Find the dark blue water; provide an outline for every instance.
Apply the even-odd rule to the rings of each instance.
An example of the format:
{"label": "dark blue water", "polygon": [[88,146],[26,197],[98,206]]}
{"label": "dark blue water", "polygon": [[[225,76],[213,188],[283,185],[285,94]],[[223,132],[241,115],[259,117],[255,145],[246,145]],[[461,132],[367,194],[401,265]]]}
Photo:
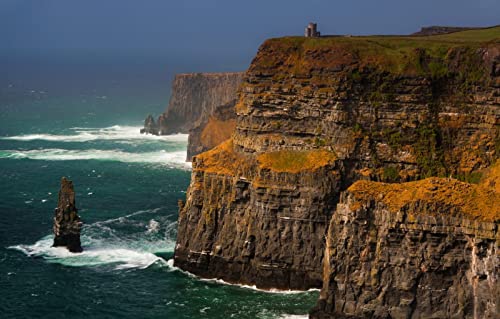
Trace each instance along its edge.
{"label": "dark blue water", "polygon": [[[79,59],[45,60],[28,61],[12,58],[0,81],[0,318],[112,318],[278,318],[306,314],[317,298],[317,292],[301,293],[270,293],[198,279],[173,268],[171,262],[175,242],[178,199],[184,199],[190,176],[190,167],[184,163],[187,137],[183,135],[161,137],[141,136],[138,131],[145,114],[162,112],[168,98],[168,80],[160,76],[153,62],[142,64],[123,61],[78,64]],[[85,224],[82,233],[82,241],[85,252],[81,254],[70,254],[63,249],[50,247],[53,210],[57,203],[57,194],[61,175],[74,180],[79,212]]]}

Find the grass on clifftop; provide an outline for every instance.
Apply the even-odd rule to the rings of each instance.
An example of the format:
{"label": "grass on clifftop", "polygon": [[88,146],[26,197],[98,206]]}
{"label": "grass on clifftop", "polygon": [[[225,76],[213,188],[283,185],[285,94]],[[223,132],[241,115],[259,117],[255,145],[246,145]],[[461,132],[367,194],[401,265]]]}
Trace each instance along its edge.
{"label": "grass on clifftop", "polygon": [[444,211],[448,212],[450,207],[457,208],[466,215],[478,220],[487,221],[500,221],[500,160],[495,165],[491,167],[485,178],[479,185],[462,182],[455,179],[441,178],[428,178],[420,181],[397,184],[392,184],[364,181],[358,181],[349,187],[348,191],[352,193],[357,201],[365,202],[369,200],[375,200],[383,202],[391,211],[396,212],[406,205],[417,202],[421,202],[441,204]]}
{"label": "grass on clifftop", "polygon": [[[437,70],[443,72],[450,49],[459,47],[472,49],[466,54],[473,56],[476,49],[485,43],[500,43],[500,27],[493,27],[484,29],[464,31],[450,34],[431,36],[359,36],[347,37],[343,36],[312,38],[298,37],[287,37],[270,39],[263,45],[254,64],[258,68],[286,69],[298,75],[307,74],[313,69],[324,68],[336,68],[342,65],[349,65],[356,62],[361,66],[377,67],[382,70],[397,74],[428,74],[432,76],[437,74],[430,74]],[[423,60],[432,63],[431,67],[421,64]]]}
{"label": "grass on clifftop", "polygon": [[297,173],[301,171],[311,171],[327,165],[333,163],[336,158],[332,152],[321,150],[297,151],[291,150],[283,150],[279,151],[266,153],[259,155],[257,159],[259,162],[261,168],[268,169],[278,172]]}

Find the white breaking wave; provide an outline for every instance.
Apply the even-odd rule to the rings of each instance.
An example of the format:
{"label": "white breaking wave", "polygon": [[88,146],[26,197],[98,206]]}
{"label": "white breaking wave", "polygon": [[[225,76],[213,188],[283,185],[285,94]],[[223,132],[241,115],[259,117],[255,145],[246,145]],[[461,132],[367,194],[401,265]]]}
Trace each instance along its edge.
{"label": "white breaking wave", "polygon": [[175,142],[187,142],[188,134],[179,134],[160,136],[140,134],[140,129],[143,127],[135,126],[126,126],[114,125],[114,126],[103,128],[94,128],[74,127],[70,129],[75,133],[67,135],[45,134],[32,134],[2,137],[0,139],[6,140],[27,141],[39,140],[59,142],[85,142],[99,140],[122,140],[126,141],[137,140],[155,140]]}
{"label": "white breaking wave", "polygon": [[[16,245],[8,248],[20,251],[29,256],[43,258],[49,262],[75,267],[83,267],[109,265],[114,265],[113,269],[128,269],[135,268],[144,269],[154,264],[167,265],[166,261],[154,253],[163,252],[172,252],[174,248],[174,239],[169,234],[169,229],[177,223],[166,220],[164,236],[150,236],[142,222],[133,219],[133,217],[141,214],[158,212],[155,210],[147,210],[138,212],[125,216],[84,226],[81,239],[84,250],[82,253],[72,253],[62,247],[52,247],[53,235],[46,236],[32,245]],[[136,228],[136,232],[129,234],[122,234],[117,230],[123,225]]]}
{"label": "white breaking wave", "polygon": [[226,285],[239,287],[240,288],[248,289],[266,293],[277,294],[301,294],[309,292],[320,291],[320,289],[312,288],[306,291],[298,290],[289,290],[271,289],[267,290],[258,288],[254,285],[251,286],[249,285],[230,283],[225,281],[221,279],[211,278],[202,278],[195,275],[187,271],[181,269],[175,266],[174,265],[174,259],[169,259],[166,263],[170,271],[177,271],[182,273],[190,277],[195,278],[201,281],[209,282]]}
{"label": "white breaking wave", "polygon": [[163,259],[150,252],[138,251],[130,249],[117,247],[103,248],[84,247],[83,253],[72,253],[63,247],[52,247],[53,240],[53,236],[48,236],[31,245],[19,245],[8,248],[19,250],[29,256],[42,257],[50,262],[62,264],[68,266],[78,267],[87,266],[94,266],[110,264],[116,264],[115,269],[120,269],[137,268],[144,269],[157,262],[166,263]]}
{"label": "white breaking wave", "polygon": [[186,162],[187,151],[179,151],[169,152],[162,150],[153,152],[135,153],[127,152],[120,150],[100,150],[96,149],[78,150],[56,149],[37,149],[35,150],[6,150],[0,151],[0,158],[25,159],[53,161],[86,160],[117,161],[127,163],[149,163],[162,164],[179,168],[189,169],[192,163]]}

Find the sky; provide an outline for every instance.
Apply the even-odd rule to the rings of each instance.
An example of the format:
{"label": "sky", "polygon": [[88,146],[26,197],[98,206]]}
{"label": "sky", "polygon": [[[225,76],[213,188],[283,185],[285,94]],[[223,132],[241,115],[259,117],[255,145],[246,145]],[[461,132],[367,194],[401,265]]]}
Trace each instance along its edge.
{"label": "sky", "polygon": [[104,56],[117,61],[132,56],[145,60],[162,60],[164,64],[175,65],[172,72],[233,71],[246,70],[260,44],[267,38],[291,35],[302,35],[307,22],[317,22],[320,31],[324,34],[408,34],[419,30],[421,26],[438,25],[469,26],[487,26],[500,24],[500,0],[300,0],[139,0],[0,0],[0,66],[11,63],[5,56],[16,57],[31,56],[37,58],[63,56]]}

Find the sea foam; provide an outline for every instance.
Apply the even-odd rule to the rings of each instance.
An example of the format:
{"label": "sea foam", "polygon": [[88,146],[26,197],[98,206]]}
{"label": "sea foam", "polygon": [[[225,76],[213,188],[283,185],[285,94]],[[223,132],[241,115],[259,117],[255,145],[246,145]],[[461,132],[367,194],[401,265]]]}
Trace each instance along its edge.
{"label": "sea foam", "polygon": [[[81,239],[84,251],[80,253],[72,253],[62,247],[52,247],[53,235],[46,236],[31,245],[24,244],[12,246],[7,248],[20,251],[29,256],[42,258],[48,262],[61,264],[66,266],[79,267],[87,267],[111,265],[114,270],[135,268],[144,269],[154,264],[167,265],[166,261],[155,254],[173,252],[174,246],[174,236],[170,235],[170,230],[177,223],[166,219],[157,227],[165,230],[164,232],[153,236],[148,232],[142,221],[136,219],[135,216],[159,212],[158,209],[140,211],[121,217],[98,222],[83,227]],[[119,228],[124,226],[128,229],[135,229],[130,233],[122,233]]]}
{"label": "sea foam", "polygon": [[127,163],[148,163],[161,164],[178,168],[187,169],[191,168],[191,163],[185,162],[187,151],[176,151],[170,152],[163,150],[148,152],[136,153],[123,151],[118,149],[112,150],[87,149],[79,150],[72,150],[51,148],[49,149],[19,150],[0,150],[0,158],[41,160],[50,161],[86,160],[111,161],[115,161]]}
{"label": "sea foam", "polygon": [[71,134],[62,135],[54,134],[31,134],[1,137],[0,139],[6,140],[27,141],[40,140],[56,142],[85,142],[99,140],[123,140],[127,141],[136,140],[160,140],[174,142],[187,142],[188,134],[178,134],[162,136],[149,135],[145,134],[140,134],[140,129],[143,127],[135,126],[127,126],[115,125],[110,127],[100,128],[96,128],[76,127],[70,128]]}

